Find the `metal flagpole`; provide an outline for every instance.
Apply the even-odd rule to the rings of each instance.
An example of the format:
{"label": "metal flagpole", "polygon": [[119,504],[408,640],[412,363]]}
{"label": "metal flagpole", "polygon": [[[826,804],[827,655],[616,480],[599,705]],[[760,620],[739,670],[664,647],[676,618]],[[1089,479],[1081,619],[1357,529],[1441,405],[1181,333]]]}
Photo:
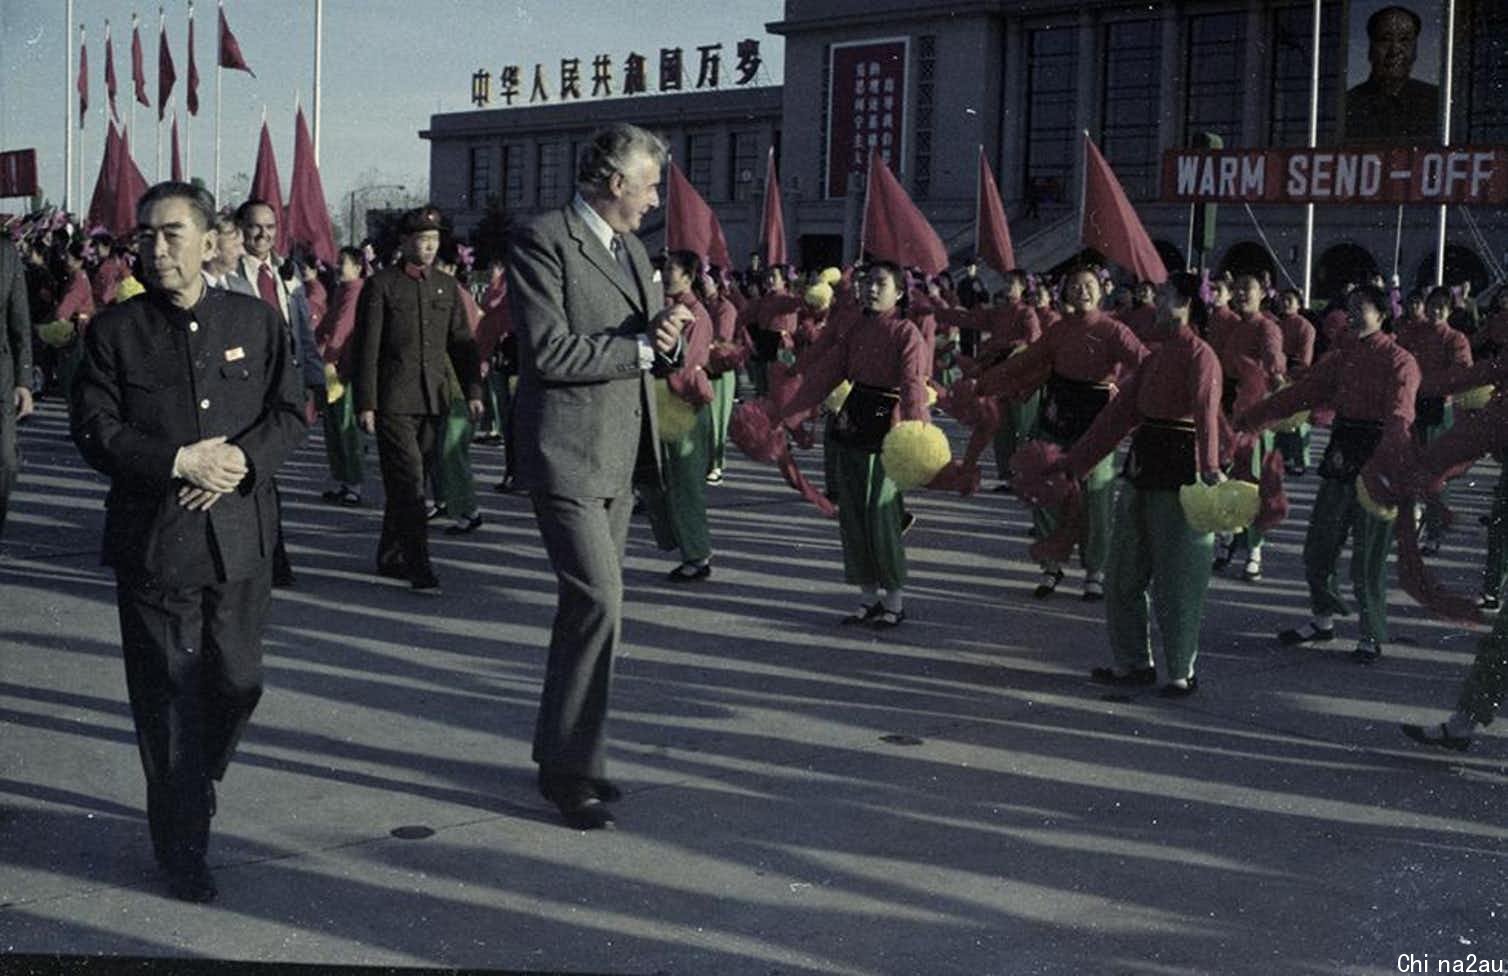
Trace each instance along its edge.
{"label": "metal flagpole", "polygon": [[322,60],[323,0],[316,0],[315,9],[314,70],[314,89],[311,109],[312,117],[311,121],[314,163],[318,167],[320,147]]}
{"label": "metal flagpole", "polygon": [[[1322,25],[1322,0],[1313,0],[1309,121],[1307,147],[1313,150],[1318,144],[1318,112],[1320,77],[1319,55]],[[1315,204],[1311,202],[1305,205],[1302,287],[1303,307],[1310,308],[1313,276],[1313,257],[1315,218]]]}
{"label": "metal flagpole", "polygon": [[1401,260],[1401,240],[1404,212],[1404,207],[1401,203],[1397,209],[1394,256],[1392,272],[1392,281],[1396,283],[1398,279]]}
{"label": "metal flagpole", "polygon": [[65,45],[68,49],[65,53],[65,64],[66,82],[62,89],[65,95],[65,170],[62,181],[61,204],[64,210],[69,209],[73,176],[75,149],[75,136],[73,122],[75,90],[74,86],[75,80],[74,56],[71,48],[74,17],[74,0],[67,0],[66,9],[66,18]]}
{"label": "metal flagpole", "polygon": [[[217,22],[216,49],[215,118],[214,131],[214,164],[213,169],[214,195],[218,204],[220,196],[221,164],[221,100],[223,76],[223,69],[219,47],[221,40]],[[223,19],[223,2],[220,6],[220,15]]]}
{"label": "metal flagpole", "polygon": [[[82,188],[84,166],[83,162],[84,148],[84,129],[86,118],[86,113],[81,106],[80,111],[77,137],[78,141],[76,157],[74,162],[73,191],[70,198],[71,204],[68,209],[76,211],[82,208],[83,193]],[[80,49],[83,50],[86,39],[86,28],[82,22],[79,26],[80,36]],[[86,87],[88,82],[86,77]]]}
{"label": "metal flagpole", "polygon": [[[1443,100],[1441,146],[1450,146],[1453,75],[1455,16],[1456,0],[1447,0],[1446,11],[1444,78],[1442,89]],[[1445,266],[1448,205],[1441,203],[1438,213],[1438,232],[1435,267],[1435,285],[1439,286],[1445,284]]]}
{"label": "metal flagpole", "polygon": [[979,162],[976,166],[976,207],[975,230],[975,245],[973,253],[976,257],[980,254],[981,248],[982,199],[984,150],[983,145],[979,143]]}
{"label": "metal flagpole", "polygon": [[[192,122],[195,113],[186,111],[184,116],[181,137],[183,141],[183,174],[185,181],[192,182]],[[193,1],[189,0],[188,7],[188,19],[191,35],[193,22]],[[193,55],[192,48],[186,43],[186,65]],[[187,85],[187,73],[184,80]]]}
{"label": "metal flagpole", "polygon": [[134,45],[139,35],[139,15],[133,11],[132,16],[132,38],[133,42],[132,61],[133,67],[132,94],[128,99],[129,109],[127,130],[131,133],[135,134],[134,121],[137,101],[135,97],[135,81],[134,70],[135,66],[134,51]]}
{"label": "metal flagpole", "polygon": [[[161,182],[163,178],[163,159],[162,132],[163,110],[159,106],[159,120],[154,125],[154,140],[156,152],[156,181]],[[159,63],[161,58],[161,48],[163,43],[165,28],[165,7],[159,6]],[[158,88],[158,99],[161,100],[161,76],[159,71]]]}

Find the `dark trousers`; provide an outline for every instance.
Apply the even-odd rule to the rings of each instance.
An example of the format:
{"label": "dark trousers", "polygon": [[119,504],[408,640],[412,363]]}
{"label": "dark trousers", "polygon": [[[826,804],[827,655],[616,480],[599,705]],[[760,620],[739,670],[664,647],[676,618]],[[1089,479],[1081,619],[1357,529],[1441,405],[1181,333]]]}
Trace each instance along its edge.
{"label": "dark trousers", "polygon": [[425,461],[433,452],[442,418],[428,415],[388,414],[378,412],[376,419],[376,437],[385,496],[384,515],[377,557],[379,568],[401,570],[411,577],[431,572],[428,550],[424,501]]}
{"label": "dark trousers", "polygon": [[601,778],[604,774],[606,738],[605,731],[614,650],[620,639],[623,592],[622,565],[632,507],[631,494],[609,499],[584,499],[536,493],[531,496],[544,545],[557,579],[558,597],[533,748],[533,758],[544,773],[561,776]]}
{"label": "dark trousers", "polygon": [[4,400],[0,404],[0,534],[5,525],[9,497],[17,482],[19,470],[19,455],[17,439],[17,422],[13,388],[7,385],[0,388]]}
{"label": "dark trousers", "polygon": [[253,580],[174,589],[128,580],[117,581],[117,599],[128,691],[147,788],[147,810],[154,851],[160,863],[171,869],[185,869],[203,861],[208,845],[210,779],[221,779],[262,691],[262,637],[271,597],[270,563]]}

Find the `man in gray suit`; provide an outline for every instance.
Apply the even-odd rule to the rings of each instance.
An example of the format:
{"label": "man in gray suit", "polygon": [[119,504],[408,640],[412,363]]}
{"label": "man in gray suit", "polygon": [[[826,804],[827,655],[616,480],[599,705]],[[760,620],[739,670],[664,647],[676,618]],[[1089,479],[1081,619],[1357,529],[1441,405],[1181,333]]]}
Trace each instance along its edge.
{"label": "man in gray suit", "polygon": [[17,420],[29,416],[34,409],[30,387],[32,380],[32,333],[27,286],[19,254],[8,239],[0,239],[0,320],[0,391],[0,532],[3,532],[9,498],[18,477]]}
{"label": "man in gray suit", "polygon": [[658,181],[667,154],[662,140],[637,126],[617,124],[597,132],[578,160],[578,192],[570,203],[517,228],[510,237],[508,298],[518,337],[519,379],[515,404],[517,483],[530,494],[547,553],[558,580],[558,600],[533,748],[541,793],[558,807],[568,825],[577,829],[612,828],[615,820],[606,804],[620,793],[605,776],[605,727],[613,654],[621,632],[622,568],[635,476],[660,478],[653,375],[676,367],[681,355],[680,329],[692,318],[682,306],[665,311],[661,286],[635,233],[644,215],[658,205]]}

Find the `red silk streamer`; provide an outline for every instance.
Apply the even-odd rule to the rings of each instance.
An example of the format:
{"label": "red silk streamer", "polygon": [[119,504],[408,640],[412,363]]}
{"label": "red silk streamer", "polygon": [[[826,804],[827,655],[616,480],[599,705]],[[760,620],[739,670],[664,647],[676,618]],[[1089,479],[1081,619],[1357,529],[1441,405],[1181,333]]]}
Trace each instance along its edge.
{"label": "red silk streamer", "polygon": [[786,481],[828,518],[836,515],[836,507],[810,484],[801,472],[790,452],[784,430],[771,417],[769,400],[743,402],[735,408],[730,418],[728,436],[751,460],[764,463],[774,463]]}
{"label": "red silk streamer", "polygon": [[1399,515],[1395,523],[1399,584],[1408,595],[1434,615],[1443,619],[1475,624],[1482,623],[1481,613],[1471,597],[1449,590],[1441,585],[1425,564],[1418,545],[1418,534],[1413,503],[1406,501],[1399,508]]}
{"label": "red silk streamer", "polygon": [[1018,497],[1034,506],[1059,509],[1059,525],[1051,535],[1034,543],[1029,550],[1031,557],[1037,561],[1060,564],[1067,562],[1082,537],[1085,526],[1081,484],[1069,474],[1066,464],[1066,454],[1060,446],[1045,441],[1033,440],[1022,445],[1011,457],[1009,465],[1013,473],[1013,488]]}
{"label": "red silk streamer", "polygon": [[1267,453],[1263,461],[1259,481],[1259,498],[1260,504],[1254,527],[1261,532],[1267,532],[1281,523],[1288,514],[1289,504],[1284,488],[1284,460],[1280,451],[1275,449]]}

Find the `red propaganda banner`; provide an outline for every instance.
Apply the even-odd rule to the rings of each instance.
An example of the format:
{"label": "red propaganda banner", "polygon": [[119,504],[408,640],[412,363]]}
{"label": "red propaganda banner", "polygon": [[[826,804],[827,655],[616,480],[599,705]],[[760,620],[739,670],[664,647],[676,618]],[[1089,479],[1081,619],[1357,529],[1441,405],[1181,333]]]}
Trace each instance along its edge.
{"label": "red propaganda banner", "polygon": [[830,66],[826,174],[826,194],[828,198],[844,196],[855,173],[862,181],[870,150],[874,148],[893,169],[899,169],[904,155],[905,81],[908,40],[896,38],[832,45]]}
{"label": "red propaganda banner", "polygon": [[1164,153],[1161,199],[1166,202],[1192,203],[1341,204],[1419,204],[1508,205],[1508,146],[1375,149],[1171,150]]}
{"label": "red propaganda banner", "polygon": [[11,197],[31,197],[37,193],[37,175],[36,152],[34,148],[0,153],[0,198]]}

